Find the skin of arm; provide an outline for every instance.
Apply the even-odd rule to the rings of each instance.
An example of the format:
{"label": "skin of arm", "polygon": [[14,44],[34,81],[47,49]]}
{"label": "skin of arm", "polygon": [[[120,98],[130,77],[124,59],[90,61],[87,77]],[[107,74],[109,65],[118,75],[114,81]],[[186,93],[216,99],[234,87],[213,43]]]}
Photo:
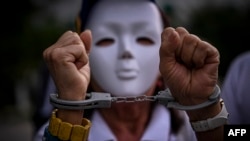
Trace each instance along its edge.
{"label": "skin of arm", "polygon": [[[160,50],[160,70],[166,84],[171,90],[173,96],[180,104],[185,105],[194,105],[202,103],[208,99],[208,98],[213,92],[217,83],[218,77],[219,53],[217,49],[208,43],[199,39],[198,37],[194,35],[189,33],[185,28],[179,27],[175,29],[170,27],[165,29],[162,34],[162,42]],[[202,109],[187,111],[187,113],[191,122],[196,121],[204,120],[216,116],[221,110],[221,106],[219,102],[215,104]],[[213,130],[205,132],[196,132],[197,138],[203,141],[210,140],[219,141],[223,140],[223,127],[220,127]]]}
{"label": "skin of arm", "polygon": [[[81,100],[85,99],[87,89],[90,79],[90,71],[88,59],[88,54],[90,50],[91,41],[92,39],[91,32],[88,30],[78,35],[77,33],[70,31],[65,32],[58,40],[57,42],[48,48],[42,53],[52,76],[55,82],[55,84],[58,90],[59,98],[66,100]],[[83,111],[77,110],[66,110],[58,109],[57,116],[63,121],[68,122],[74,124],[81,124],[83,113]]]}

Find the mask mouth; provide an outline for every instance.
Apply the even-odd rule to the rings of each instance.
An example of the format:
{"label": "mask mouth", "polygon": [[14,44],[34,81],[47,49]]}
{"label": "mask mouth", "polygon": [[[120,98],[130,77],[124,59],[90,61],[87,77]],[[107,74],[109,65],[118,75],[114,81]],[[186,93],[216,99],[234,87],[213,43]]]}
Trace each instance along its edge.
{"label": "mask mouth", "polygon": [[134,69],[119,69],[121,70],[117,70],[116,73],[118,78],[122,80],[130,80],[134,79],[138,76],[139,72],[138,70]]}
{"label": "mask mouth", "polygon": [[134,59],[130,59],[128,60],[120,60],[117,62],[116,69],[116,74],[119,79],[124,80],[128,80],[135,79],[139,74],[139,67],[137,61]]}

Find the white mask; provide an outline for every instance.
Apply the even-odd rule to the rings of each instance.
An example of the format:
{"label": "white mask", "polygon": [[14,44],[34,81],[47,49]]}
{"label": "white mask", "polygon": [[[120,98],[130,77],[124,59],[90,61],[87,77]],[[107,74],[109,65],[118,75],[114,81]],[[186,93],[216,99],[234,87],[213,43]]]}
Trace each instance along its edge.
{"label": "white mask", "polygon": [[90,53],[90,64],[92,76],[99,86],[104,90],[116,96],[137,96],[142,95],[154,85],[159,73],[159,51],[161,40],[160,38],[163,27],[161,17],[159,11],[154,3],[147,1],[124,0],[124,1],[101,0],[94,8],[90,16],[91,16],[90,21],[87,23],[86,28],[91,29],[93,37],[92,47]]}

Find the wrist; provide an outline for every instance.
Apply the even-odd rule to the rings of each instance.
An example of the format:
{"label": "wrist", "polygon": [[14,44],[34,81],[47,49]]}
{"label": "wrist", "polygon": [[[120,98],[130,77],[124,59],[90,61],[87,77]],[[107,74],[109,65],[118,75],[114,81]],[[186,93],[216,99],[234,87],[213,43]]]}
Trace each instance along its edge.
{"label": "wrist", "polygon": [[[62,119],[62,121],[68,122],[72,124],[76,124],[80,125],[82,121],[83,113],[84,113],[83,110],[78,110],[64,109],[58,108],[56,113],[58,117],[58,118]],[[59,92],[61,94],[57,94],[58,99],[72,101],[77,101],[84,100],[85,98],[83,94],[76,94],[76,92],[69,92],[71,93],[63,92],[65,93]],[[74,95],[71,94],[74,93]]]}
{"label": "wrist", "polygon": [[57,93],[57,97],[62,100],[77,101],[84,100],[86,95],[87,89],[86,91],[84,87],[83,89],[81,85],[81,87],[79,86],[72,88],[66,87],[68,88],[64,89],[59,88]]}
{"label": "wrist", "polygon": [[75,92],[66,93],[64,92],[65,93],[59,92],[58,91],[58,95],[57,95],[59,99],[63,100],[76,101],[84,100],[85,99],[85,95],[84,95],[81,93],[78,94]]}
{"label": "wrist", "polygon": [[57,117],[61,119],[63,121],[68,122],[72,124],[76,124],[80,125],[82,121],[83,113],[85,113],[81,110],[70,110],[62,109],[58,109],[57,112]]}
{"label": "wrist", "polygon": [[[210,117],[214,114],[208,114],[207,118],[206,119],[200,118],[198,119],[200,120],[195,119],[195,121],[192,121],[194,119],[191,119],[191,127],[192,125],[193,130],[197,132],[201,132],[213,130],[216,128],[217,128],[221,127],[227,123],[228,115],[229,115],[224,104],[223,100],[221,99],[219,103],[221,107],[221,108],[220,112],[216,114],[217,115]],[[217,107],[213,108],[216,109],[217,109]],[[196,111],[199,112],[201,111]],[[215,106],[217,106],[216,104]],[[214,111],[216,111],[215,109]],[[191,116],[190,118],[192,118]]]}
{"label": "wrist", "polygon": [[189,117],[189,119],[191,122],[196,121],[205,120],[209,118],[211,118],[217,115],[221,110],[221,105],[219,101],[215,103],[206,107],[199,109],[194,110],[190,110],[186,111]]}
{"label": "wrist", "polygon": [[51,117],[50,118],[49,125],[48,129],[50,134],[55,137],[56,137],[61,140],[66,140],[77,141],[79,140],[86,141],[88,137],[89,131],[91,126],[91,122],[87,119],[85,118],[81,118],[81,124],[73,124],[62,120],[61,118],[57,117],[58,111],[56,108],[52,113]]}
{"label": "wrist", "polygon": [[[215,87],[211,87],[203,90],[202,95],[198,94],[199,95],[195,97],[189,96],[185,97],[180,100],[179,101],[180,104],[188,106],[193,105],[198,105],[206,102],[208,99],[214,101],[211,105],[215,103],[216,102],[218,102],[220,98],[221,90],[219,86],[220,85],[215,85]],[[193,93],[192,95],[194,95]]]}

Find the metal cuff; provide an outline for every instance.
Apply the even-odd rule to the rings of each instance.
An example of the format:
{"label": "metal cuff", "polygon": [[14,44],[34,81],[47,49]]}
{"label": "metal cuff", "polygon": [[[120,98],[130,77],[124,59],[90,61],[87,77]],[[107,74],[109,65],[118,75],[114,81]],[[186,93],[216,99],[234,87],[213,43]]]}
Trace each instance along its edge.
{"label": "metal cuff", "polygon": [[215,103],[219,101],[220,99],[220,95],[221,91],[218,85],[216,85],[214,93],[210,96],[208,100],[200,104],[196,105],[187,106],[179,104],[180,103],[176,102],[169,89],[163,90],[165,91],[160,91],[157,96],[158,101],[159,103],[164,105],[169,108],[173,108],[181,110],[191,110],[200,109],[206,107]]}

